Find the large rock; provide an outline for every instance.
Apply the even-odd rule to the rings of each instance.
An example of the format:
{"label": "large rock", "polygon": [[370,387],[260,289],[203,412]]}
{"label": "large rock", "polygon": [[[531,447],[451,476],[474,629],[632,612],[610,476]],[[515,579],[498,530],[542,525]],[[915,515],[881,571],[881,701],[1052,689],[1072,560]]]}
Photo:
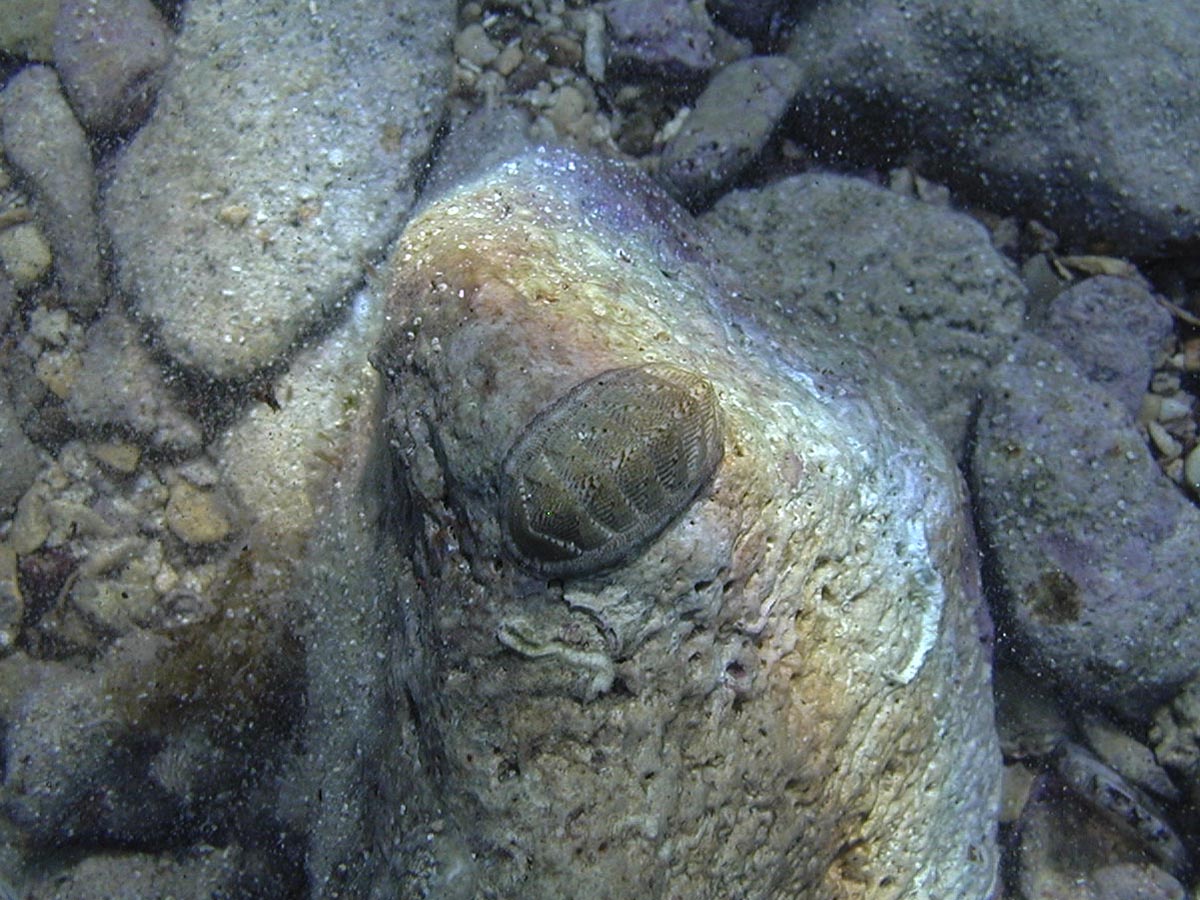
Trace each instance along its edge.
{"label": "large rock", "polygon": [[156,327],[166,350],[182,362],[221,378],[245,376],[276,358],[348,293],[371,258],[383,251],[412,202],[416,164],[428,150],[449,69],[449,39],[454,7],[450,0],[423,0],[383,5],[360,0],[320,8],[287,2],[258,3],[241,0],[198,0],[190,5],[153,117],[119,157],[107,185],[104,214],[112,232],[118,272],[139,316]]}
{"label": "large rock", "polygon": [[1188,0],[1170,0],[1150,6],[1131,0],[1064,0],[1051,4],[1026,0],[998,4],[982,0],[917,0],[903,4],[880,0],[818,3],[797,29],[789,52],[807,73],[800,95],[805,141],[827,153],[875,163],[918,148],[944,179],[993,207],[1037,216],[1074,241],[1102,237],[1130,253],[1157,252],[1200,237],[1200,94],[1193,88],[1200,78],[1200,11]]}
{"label": "large rock", "polygon": [[1010,361],[995,370],[984,393],[973,463],[979,524],[994,561],[1014,648],[1028,667],[1047,673],[1076,696],[1106,704],[1131,720],[1142,720],[1200,670],[1200,632],[1194,624],[1195,537],[1200,531],[1200,514],[1152,460],[1144,435],[1120,401],[1086,378],[1073,363],[1045,341],[1031,336],[1024,338]]}
{"label": "large rock", "polygon": [[738,191],[724,197],[701,219],[713,235],[720,255],[740,266],[752,292],[774,303],[799,322],[815,321],[847,340],[858,340],[879,358],[929,416],[947,445],[957,453],[963,446],[982,377],[1008,352],[1025,312],[1025,291],[1011,264],[994,248],[984,227],[967,216],[891,192],[860,179],[826,174],[808,174],[785,179],[760,189]]}
{"label": "large rock", "polygon": [[[431,203],[410,225],[396,254],[389,329],[377,361],[388,377],[392,413],[371,454],[357,452],[309,557],[314,633],[325,661],[310,659],[309,694],[324,711],[308,728],[322,828],[314,831],[315,878],[361,895],[498,896],[985,897],[994,889],[999,768],[972,543],[955,464],[884,379],[871,379],[861,357],[807,330],[793,338],[761,307],[733,299],[685,215],[637,174],[559,150],[523,155]],[[654,517],[682,483],[699,494],[605,560],[552,561],[630,502]],[[713,478],[669,450],[709,441],[704,382],[714,388],[725,452]],[[593,383],[555,407],[573,386],[614,367],[649,366]],[[362,855],[363,839],[397,849],[386,862]],[[591,494],[580,534],[570,526],[579,496]],[[614,488],[605,462],[620,466],[625,491]],[[563,537],[553,546],[522,526]],[[610,518],[609,540],[629,535]],[[566,489],[552,507],[536,499]]]}

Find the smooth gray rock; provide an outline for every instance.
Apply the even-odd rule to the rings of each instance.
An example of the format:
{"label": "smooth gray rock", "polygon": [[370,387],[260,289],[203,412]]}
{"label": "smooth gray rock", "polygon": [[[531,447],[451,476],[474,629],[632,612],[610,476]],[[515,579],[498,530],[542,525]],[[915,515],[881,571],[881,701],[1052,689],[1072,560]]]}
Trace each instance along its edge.
{"label": "smooth gray rock", "polygon": [[203,437],[199,424],[175,402],[161,370],[151,358],[134,325],[121,313],[111,311],[91,326],[86,334],[79,375],[72,384],[66,403],[67,417],[80,428],[129,431],[156,449],[172,452],[196,452],[200,447]]}
{"label": "smooth gray rock", "polygon": [[117,160],[106,184],[104,214],[112,233],[120,281],[141,321],[155,328],[164,348],[181,362],[220,378],[243,378],[286,352],[301,333],[326,317],[360,279],[365,265],[383,252],[411,204],[420,161],[429,148],[449,75],[454,4],[447,0],[419,0],[383,5],[365,0],[316,6],[277,0],[266,5],[249,0],[198,0],[190,4],[155,112]]}
{"label": "smooth gray rock", "polygon": [[992,555],[1012,647],[1026,665],[1051,676],[1076,697],[1105,704],[1133,721],[1142,720],[1200,669],[1200,631],[1194,623],[1196,534],[1200,533],[1200,513],[1155,465],[1143,434],[1119,400],[1084,376],[1070,360],[1041,338],[1025,336],[1010,360],[995,370],[985,390],[973,460],[974,493],[984,545]]}
{"label": "smooth gray rock", "polygon": [[163,79],[173,44],[173,34],[157,8],[148,0],[107,0],[103,4],[90,0],[63,0],[55,26],[54,45],[55,65],[77,116],[84,127],[94,133],[126,131],[140,124],[150,110]]}
{"label": "smooth gray rock", "polygon": [[91,319],[107,298],[99,250],[100,230],[95,208],[96,182],[88,140],[63,95],[55,71],[47,66],[30,66],[13,77],[0,95],[0,139],[10,163],[28,186],[35,202],[35,216],[52,247],[56,277],[64,304],[83,319]]}
{"label": "smooth gray rock", "polygon": [[901,5],[885,0],[848,0],[817,4],[795,31],[789,53],[805,71],[802,105],[803,140],[826,156],[885,165],[916,148],[941,179],[991,208],[1038,217],[1072,243],[1102,238],[1129,253],[1157,253],[1200,236],[1200,93],[1193,88],[1200,79],[1200,10],[1189,0],[1169,0],[1151,5],[1131,0],[1064,0],[1051,4],[1030,0],[996,3],[985,0],[916,0]]}
{"label": "smooth gray rock", "polygon": [[1174,320],[1145,284],[1130,279],[1107,276],[1098,276],[1082,281],[1061,293],[1052,300],[1045,322],[1037,329],[1076,363],[1087,377],[1103,387],[1118,400],[1133,417],[1137,415],[1161,351],[1173,334]]}
{"label": "smooth gray rock", "polygon": [[748,296],[781,309],[803,329],[808,321],[818,321],[841,339],[861,344],[875,355],[934,423],[941,437],[955,453],[961,450],[981,379],[1005,355],[1022,323],[1025,291],[1010,262],[994,249],[985,228],[968,216],[899,195],[859,179],[826,174],[809,174],[789,178],[760,189],[738,191],[724,196],[701,220],[716,240],[718,255],[744,273]]}
{"label": "smooth gray rock", "polygon": [[746,58],[729,64],[715,73],[680,130],[663,149],[659,180],[676,199],[692,208],[703,203],[740,174],[760,153],[789,107],[800,80],[800,69],[789,59],[780,55]]}
{"label": "smooth gray rock", "polygon": [[686,0],[609,0],[604,6],[608,27],[607,68],[618,75],[655,76],[682,81],[703,77],[715,64],[711,24],[696,13]]}

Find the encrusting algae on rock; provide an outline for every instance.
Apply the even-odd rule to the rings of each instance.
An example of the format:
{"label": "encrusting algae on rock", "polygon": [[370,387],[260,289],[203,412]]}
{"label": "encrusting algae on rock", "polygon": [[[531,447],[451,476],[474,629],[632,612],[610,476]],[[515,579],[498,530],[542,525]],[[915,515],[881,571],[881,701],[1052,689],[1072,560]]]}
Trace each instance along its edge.
{"label": "encrusting algae on rock", "polygon": [[[390,385],[385,440],[395,463],[382,556],[400,595],[379,621],[388,621],[386,699],[370,701],[391,723],[371,753],[378,798],[357,808],[326,803],[326,819],[343,830],[310,858],[311,877],[404,896],[987,897],[995,888],[995,827],[999,774],[977,574],[958,471],[938,442],[887,383],[873,383],[855,352],[776,328],[769,306],[738,298],[686,214],[636,172],[560,150],[538,148],[451,188],[416,214],[396,249],[385,339],[375,360]],[[677,402],[643,405],[642,392],[661,376]],[[322,673],[310,668],[312,708],[341,708],[321,696]],[[358,855],[354,835],[369,835],[377,854]],[[344,579],[322,590],[347,597]]]}

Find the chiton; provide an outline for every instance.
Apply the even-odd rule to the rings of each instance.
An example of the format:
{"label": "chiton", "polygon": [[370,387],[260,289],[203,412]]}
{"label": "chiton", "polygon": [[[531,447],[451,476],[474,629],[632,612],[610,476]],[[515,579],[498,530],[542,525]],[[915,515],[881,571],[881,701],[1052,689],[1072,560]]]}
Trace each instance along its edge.
{"label": "chiton", "polygon": [[500,486],[500,520],[506,551],[525,568],[540,575],[563,577],[584,575],[614,567],[639,555],[695,498],[712,477],[723,456],[723,439],[719,406],[713,385],[699,374],[665,363],[608,370],[580,383],[536,415],[510,448],[502,467]]}

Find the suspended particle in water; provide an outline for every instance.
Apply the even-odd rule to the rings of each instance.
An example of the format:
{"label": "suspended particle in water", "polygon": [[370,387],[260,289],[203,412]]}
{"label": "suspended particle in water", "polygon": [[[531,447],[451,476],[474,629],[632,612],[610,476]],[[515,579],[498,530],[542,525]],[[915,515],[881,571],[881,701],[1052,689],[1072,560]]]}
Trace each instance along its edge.
{"label": "suspended particle in water", "polygon": [[506,551],[525,568],[541,575],[564,577],[594,573],[629,561],[643,551],[695,498],[712,477],[724,453],[721,420],[716,394],[709,380],[695,373],[666,363],[611,369],[584,381],[540,412],[514,442],[502,466],[500,489],[500,519]]}

